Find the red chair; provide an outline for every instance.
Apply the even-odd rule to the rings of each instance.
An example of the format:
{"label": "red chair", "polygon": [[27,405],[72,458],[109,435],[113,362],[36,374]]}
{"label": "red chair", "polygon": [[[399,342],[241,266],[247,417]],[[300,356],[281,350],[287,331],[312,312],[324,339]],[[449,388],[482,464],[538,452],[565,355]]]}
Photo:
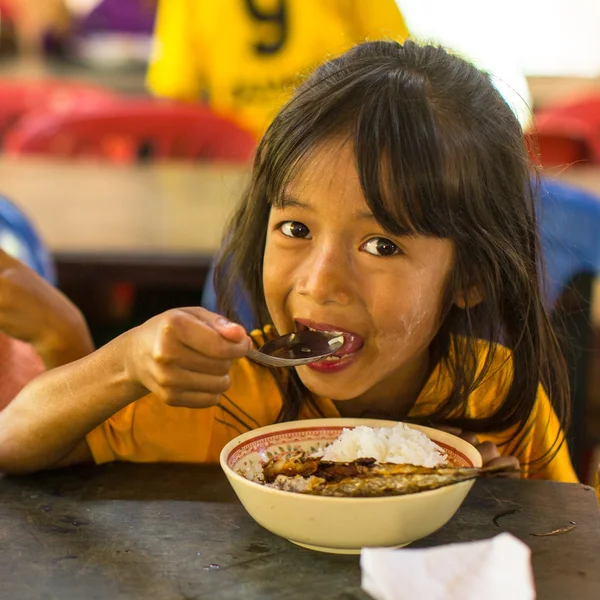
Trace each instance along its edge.
{"label": "red chair", "polygon": [[35,111],[66,112],[77,106],[87,106],[105,104],[115,101],[117,96],[108,89],[83,83],[59,80],[28,80],[0,79],[0,138],[25,115]]}
{"label": "red chair", "polygon": [[124,99],[118,102],[103,105],[76,107],[72,110],[58,114],[48,111],[31,114],[23,118],[5,137],[4,151],[9,155],[40,154],[67,157],[98,158],[115,162],[132,162],[138,160],[216,160],[234,162],[245,162],[252,156],[257,141],[253,136],[230,121],[217,115],[202,105],[192,105],[148,99],[136,100]]}
{"label": "red chair", "polygon": [[535,115],[534,126],[533,130],[528,133],[534,148],[538,153],[543,166],[555,166],[579,162],[584,163],[600,164],[600,95],[589,96],[554,106],[543,110]]}

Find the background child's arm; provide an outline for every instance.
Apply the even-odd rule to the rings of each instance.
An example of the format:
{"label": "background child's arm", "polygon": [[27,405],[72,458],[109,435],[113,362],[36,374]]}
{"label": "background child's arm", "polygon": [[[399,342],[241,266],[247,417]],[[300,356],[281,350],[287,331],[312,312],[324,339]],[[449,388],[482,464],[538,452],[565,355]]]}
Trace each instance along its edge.
{"label": "background child's arm", "polygon": [[113,414],[150,391],[169,405],[201,408],[216,405],[222,392],[229,387],[229,372],[233,360],[246,354],[250,342],[243,328],[201,308],[188,308],[168,311],[127,332],[88,356],[40,375],[24,388],[11,404],[0,415],[0,472],[25,473],[88,458],[83,445],[86,434]]}
{"label": "background child's arm", "polygon": [[47,370],[68,363],[90,353],[94,348],[91,336],[85,320],[78,308],[56,288],[42,278],[26,265],[0,250],[0,331],[11,337],[30,343],[41,357]]}

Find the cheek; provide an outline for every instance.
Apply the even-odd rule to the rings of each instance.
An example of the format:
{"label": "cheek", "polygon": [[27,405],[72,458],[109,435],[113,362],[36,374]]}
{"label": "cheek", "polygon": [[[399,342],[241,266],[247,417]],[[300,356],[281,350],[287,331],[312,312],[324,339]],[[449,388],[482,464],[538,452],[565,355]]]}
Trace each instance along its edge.
{"label": "cheek", "polygon": [[271,310],[270,302],[272,302],[272,298],[277,294],[277,286],[275,285],[278,279],[277,275],[278,267],[278,262],[274,259],[272,246],[267,238],[263,260],[263,288],[268,308]]}
{"label": "cheek", "polygon": [[267,308],[276,327],[279,328],[285,325],[280,320],[280,314],[283,310],[285,299],[289,290],[289,283],[291,276],[289,269],[288,261],[284,260],[284,255],[275,248],[273,243],[267,237],[263,261],[263,287]]}
{"label": "cheek", "polygon": [[443,297],[443,287],[423,277],[415,277],[410,284],[404,283],[401,288],[390,286],[387,291],[382,290],[376,291],[371,295],[371,313],[374,319],[378,345],[385,348],[394,353],[401,352],[406,346],[415,347],[423,345],[428,345],[440,327],[440,316]]}

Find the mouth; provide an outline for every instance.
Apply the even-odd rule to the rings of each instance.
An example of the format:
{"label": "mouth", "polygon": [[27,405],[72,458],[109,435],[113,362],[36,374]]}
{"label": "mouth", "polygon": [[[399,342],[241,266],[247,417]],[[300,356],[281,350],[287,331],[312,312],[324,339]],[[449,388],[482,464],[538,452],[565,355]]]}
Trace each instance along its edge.
{"label": "mouth", "polygon": [[312,363],[306,366],[319,368],[317,366],[327,363],[333,366],[343,362],[349,362],[361,350],[364,345],[365,340],[359,334],[333,324],[316,322],[304,319],[295,319],[295,323],[297,331],[313,330],[342,335],[344,339],[344,343],[340,349],[333,354],[321,360],[316,363]]}

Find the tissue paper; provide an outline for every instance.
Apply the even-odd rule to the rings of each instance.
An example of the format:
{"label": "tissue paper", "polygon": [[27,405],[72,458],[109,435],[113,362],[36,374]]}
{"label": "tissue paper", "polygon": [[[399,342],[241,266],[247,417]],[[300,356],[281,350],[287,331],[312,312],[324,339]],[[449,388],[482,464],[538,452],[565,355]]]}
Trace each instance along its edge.
{"label": "tissue paper", "polygon": [[417,599],[438,600],[507,600],[531,600],[535,598],[535,591],[529,547],[511,534],[503,533],[496,537],[486,540],[419,549],[407,549],[393,550],[382,548],[364,548],[361,553],[362,588],[376,600],[413,600]]}

